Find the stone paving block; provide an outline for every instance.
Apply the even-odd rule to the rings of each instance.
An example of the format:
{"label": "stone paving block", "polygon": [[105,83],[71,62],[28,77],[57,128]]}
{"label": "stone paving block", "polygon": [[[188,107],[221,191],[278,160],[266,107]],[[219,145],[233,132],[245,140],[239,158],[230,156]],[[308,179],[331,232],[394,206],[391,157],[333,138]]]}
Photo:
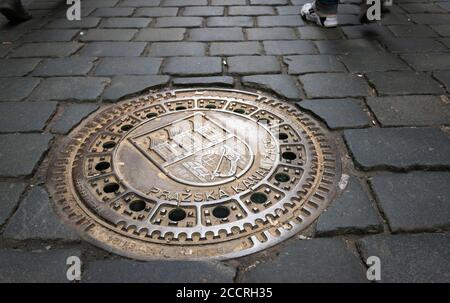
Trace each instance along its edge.
{"label": "stone paving block", "polygon": [[94,57],[121,57],[140,56],[143,52],[145,48],[146,44],[145,42],[92,42],[85,45],[83,49],[79,52],[81,56]]}
{"label": "stone paving block", "polygon": [[364,55],[358,54],[349,54],[340,56],[340,58],[347,67],[350,72],[356,72],[360,73],[382,71],[405,70],[410,70],[410,68],[402,61],[395,56],[387,53],[369,53]]}
{"label": "stone paving block", "polygon": [[370,182],[381,208],[387,219],[389,225],[394,232],[419,230],[436,229],[440,227],[450,226],[450,183],[450,172],[423,172],[417,171],[404,174],[383,174],[372,177]]}
{"label": "stone paving block", "polygon": [[356,99],[317,99],[313,100],[305,100],[297,104],[303,108],[311,111],[325,121],[328,127],[332,129],[349,128],[360,128],[369,126],[370,122],[368,114],[364,109],[363,101]]}
{"label": "stone paving block", "polygon": [[246,0],[211,0],[211,5],[215,6],[216,5],[228,5],[226,6],[235,5],[246,5]]}
{"label": "stone paving block", "polygon": [[77,35],[79,31],[74,29],[47,29],[43,30],[35,30],[27,34],[20,39],[21,41],[26,42],[69,42]]}
{"label": "stone paving block", "polygon": [[66,100],[85,101],[92,101],[99,97],[103,90],[105,85],[109,82],[109,78],[93,77],[57,77],[55,78],[48,78],[42,81],[41,85],[33,93],[30,98],[33,100],[41,101],[52,100],[62,101]]}
{"label": "stone paving block", "polygon": [[28,59],[24,58],[25,59],[0,59],[0,77],[13,77],[24,76],[33,70],[37,66],[40,61],[39,59],[33,58]]}
{"label": "stone paving block", "polygon": [[444,132],[437,128],[369,128],[371,129],[348,130],[344,131],[344,138],[356,162],[362,169],[366,170],[384,168],[407,169],[420,167],[435,168],[450,167],[450,139]]}
{"label": "stone paving block", "polygon": [[445,10],[435,4],[425,3],[400,3],[399,6],[404,10],[409,13],[445,13]]}
{"label": "stone paving block", "polygon": [[46,123],[55,111],[57,104],[56,102],[41,102],[37,103],[33,102],[0,102],[0,112],[2,115],[2,119],[0,119],[0,130],[3,132],[22,132],[41,131],[45,128]]}
{"label": "stone paving block", "polygon": [[434,77],[438,79],[440,82],[444,84],[447,90],[447,92],[450,92],[450,71],[439,71],[433,73]]}
{"label": "stone paving block", "polygon": [[298,55],[294,56],[287,56],[283,58],[284,63],[288,65],[288,74],[301,74],[313,72],[345,72],[346,70],[343,64],[337,60],[337,58],[333,55]]}
{"label": "stone paving block", "polygon": [[381,263],[381,282],[392,283],[446,283],[450,282],[450,238],[448,234],[412,234],[408,235],[377,235],[364,238],[358,242],[365,260],[370,256],[379,256]]}
{"label": "stone paving block", "polygon": [[178,12],[178,8],[174,7],[154,7],[148,8],[144,7],[140,7],[135,11],[134,16],[141,17],[155,17],[172,16],[176,16]]}
{"label": "stone paving block", "polygon": [[427,53],[432,52],[447,51],[446,47],[441,44],[433,38],[396,38],[392,39],[381,39],[381,42],[386,46],[388,50],[395,53],[410,52],[423,52]]}
{"label": "stone paving block", "polygon": [[222,55],[226,56],[239,55],[257,55],[262,53],[262,48],[259,42],[214,42],[211,43],[209,53],[213,56]]}
{"label": "stone paving block", "polygon": [[295,80],[292,76],[286,75],[256,75],[252,76],[248,76],[242,77],[242,84],[247,85],[261,87],[273,91],[279,95],[289,99],[298,99],[302,97],[299,89],[296,85]]}
{"label": "stone paving block", "polygon": [[431,28],[441,36],[448,37],[450,37],[450,25],[432,25]]}
{"label": "stone paving block", "polygon": [[167,59],[167,60],[163,69],[163,73],[181,76],[193,76],[214,75],[222,73],[222,63],[220,58],[216,57],[171,57]]}
{"label": "stone paving block", "polygon": [[235,41],[244,40],[244,36],[241,28],[230,28],[227,27],[223,28],[208,28],[190,29],[188,35],[188,40],[195,41],[204,41],[208,42],[221,41]]}
{"label": "stone paving block", "polygon": [[111,101],[115,101],[125,96],[130,94],[139,92],[152,87],[161,85],[166,84],[170,81],[168,76],[159,76],[116,76],[112,78],[111,85],[105,89],[103,96],[103,100]]}
{"label": "stone paving block", "polygon": [[98,63],[95,69],[94,74],[98,76],[104,76],[127,75],[146,75],[157,74],[162,63],[162,59],[158,58],[130,57],[114,57],[110,58],[101,58]]}
{"label": "stone paving block", "polygon": [[419,54],[402,54],[401,57],[405,61],[416,70],[421,71],[446,70],[450,70],[450,53],[435,53],[433,54],[421,53]]}
{"label": "stone paving block", "polygon": [[216,7],[206,6],[196,6],[192,7],[186,7],[183,12],[183,16],[220,16],[224,15],[224,7],[214,6]]}
{"label": "stone paving block", "polygon": [[254,22],[252,17],[246,16],[236,16],[232,17],[229,16],[225,17],[208,17],[206,20],[206,25],[209,27],[252,27],[254,26]]}
{"label": "stone paving block", "polygon": [[220,263],[206,262],[168,261],[157,261],[143,262],[121,259],[115,260],[105,260],[90,262],[82,278],[82,282],[86,282],[90,283],[94,282],[111,283],[127,281],[137,283],[232,283],[236,270]]}
{"label": "stone paving block", "polygon": [[232,6],[228,8],[228,15],[232,16],[235,15],[247,16],[268,15],[275,15],[276,13],[273,7],[269,6]]}
{"label": "stone paving block", "polygon": [[411,22],[410,18],[405,15],[395,14],[385,14],[382,18],[380,22],[383,25],[391,25],[400,24],[409,25],[412,23]]}
{"label": "stone paving block", "polygon": [[341,29],[344,33],[349,39],[354,39],[361,38],[370,39],[380,37],[393,37],[393,34],[385,27],[375,23],[371,24],[358,25],[346,26],[342,26]]}
{"label": "stone paving block", "polygon": [[341,14],[337,16],[339,26],[357,25],[361,25],[361,22],[359,16],[350,14],[344,14],[346,15]]}
{"label": "stone paving block", "polygon": [[64,106],[62,114],[55,118],[53,123],[51,127],[51,132],[61,134],[67,134],[71,129],[82,121],[86,117],[91,113],[97,109],[98,109],[98,105],[94,104],[77,104],[68,104]]}
{"label": "stone paving block", "polygon": [[302,6],[298,6],[277,6],[276,8],[277,13],[278,11],[278,15],[300,15],[300,13]]}
{"label": "stone paving block", "polygon": [[2,248],[0,251],[0,283],[66,283],[70,282],[67,278],[68,265],[66,265],[67,259],[71,256],[76,256],[81,257],[81,251],[76,249],[61,249],[46,251],[22,251]]}
{"label": "stone paving block", "polygon": [[56,215],[53,210],[47,193],[42,186],[35,187],[28,193],[20,204],[18,209],[11,218],[6,226],[3,236],[8,239],[20,240],[31,239],[51,239],[74,240],[78,240],[79,238],[75,232],[66,227]]}
{"label": "stone paving block", "polygon": [[29,95],[32,91],[40,82],[40,78],[33,78],[28,77],[24,78],[0,78],[0,101],[19,101],[23,99]]}
{"label": "stone paving block", "polygon": [[226,6],[233,5],[246,5],[246,0],[211,0],[211,5],[215,6],[216,5],[228,5]]}
{"label": "stone paving block", "polygon": [[293,28],[284,28],[281,27],[277,28],[256,28],[246,29],[248,40],[296,40],[297,36]]}
{"label": "stone paving block", "polygon": [[437,35],[431,28],[425,25],[393,25],[388,28],[398,37],[417,37],[415,38],[424,37],[436,37]]}
{"label": "stone paving block", "polygon": [[219,76],[215,77],[189,77],[177,78],[173,78],[172,81],[174,85],[214,85],[227,86],[231,86],[235,83],[234,82],[233,78],[228,76]]}
{"label": "stone paving block", "polygon": [[289,4],[288,0],[250,0],[250,4],[253,5],[282,5]]}
{"label": "stone paving block", "polygon": [[0,204],[1,208],[0,215],[0,226],[3,225],[13,212],[16,206],[19,201],[20,196],[24,190],[26,186],[26,184],[22,182],[0,182],[0,193],[1,191],[0,200]]}
{"label": "stone paving block", "polygon": [[208,4],[208,0],[165,0],[164,2],[163,0],[162,6],[205,6]]}
{"label": "stone paving block", "polygon": [[392,71],[388,72],[376,72],[367,74],[369,81],[373,83],[379,95],[393,95],[416,94],[439,94],[443,93],[443,90],[435,80],[423,73],[408,71]]}
{"label": "stone paving block", "polygon": [[450,24],[450,19],[447,14],[435,14],[423,13],[421,14],[411,14],[409,15],[413,22],[417,23],[418,24],[428,24],[432,25],[439,24]]}
{"label": "stone paving block", "polygon": [[100,8],[96,9],[93,13],[90,14],[91,17],[126,17],[131,16],[134,12],[134,8],[120,7],[115,7],[113,8]]}
{"label": "stone paving block", "polygon": [[0,135],[0,155],[0,176],[5,177],[13,177],[26,176],[31,174],[44,153],[48,148],[49,143],[52,138],[52,136],[45,134],[4,134]]}
{"label": "stone paving block", "polygon": [[383,50],[379,44],[374,41],[370,40],[358,39],[351,39],[349,40],[315,41],[315,43],[319,49],[320,53],[329,54],[359,53],[378,52]]}
{"label": "stone paving block", "polygon": [[228,58],[228,69],[229,73],[246,75],[253,74],[260,74],[277,73],[281,71],[280,63],[275,56],[237,56]]}
{"label": "stone paving block", "polygon": [[289,283],[346,282],[367,282],[365,274],[366,270],[360,261],[357,255],[349,249],[344,241],[336,238],[328,239],[298,240],[293,240],[287,243],[280,250],[280,254],[273,260],[268,260],[264,263],[258,264],[242,274],[242,282],[249,283],[261,282],[268,283]]}
{"label": "stone paving block", "polygon": [[448,48],[450,49],[450,38],[440,38],[439,41]]}
{"label": "stone paving block", "polygon": [[87,8],[92,7],[96,8],[103,7],[113,7],[120,1],[118,0],[96,0],[94,1],[85,1],[84,6],[85,7]]}
{"label": "stone paving block", "polygon": [[160,42],[158,43],[151,43],[148,54],[149,56],[160,57],[186,56],[201,56],[205,55],[206,49],[206,43],[190,42]]}
{"label": "stone paving block", "polygon": [[185,27],[200,27],[202,26],[203,18],[199,17],[183,17],[178,16],[174,17],[160,17],[156,18],[156,22],[154,26],[155,27],[161,27],[165,28],[170,27],[174,28]]}
{"label": "stone paving block", "polygon": [[302,39],[323,40],[328,40],[341,39],[344,37],[343,36],[340,30],[336,28],[328,28],[314,27],[316,26],[311,27],[305,26],[307,27],[299,27],[298,30],[300,33],[300,38]]}
{"label": "stone paving block", "polygon": [[373,205],[358,180],[354,177],[350,177],[347,187],[341,195],[333,201],[331,205],[319,218],[316,228],[316,233],[322,235],[358,233],[365,232],[372,232],[381,231],[383,228]]}
{"label": "stone paving block", "polygon": [[15,48],[9,56],[12,57],[60,57],[69,56],[76,52],[82,45],[81,43],[71,42],[54,42],[50,43],[25,43],[16,49]]}
{"label": "stone paving block", "polygon": [[141,29],[138,33],[135,38],[136,41],[178,41],[183,40],[186,29],[182,28],[167,28],[161,29],[147,28],[145,29]]}
{"label": "stone paving block", "polygon": [[88,29],[85,34],[81,36],[81,41],[128,41],[132,39],[137,32],[137,30],[133,29]]}
{"label": "stone paving block", "polygon": [[147,7],[156,7],[160,5],[162,1],[163,0],[123,0],[119,5],[119,6],[126,7],[130,6],[131,7],[138,7],[142,6]]}
{"label": "stone paving block", "polygon": [[315,74],[309,74],[298,77],[303,84],[303,85],[307,95],[312,98],[330,98],[353,97],[370,95],[371,89],[367,84],[364,79],[351,74],[344,74],[340,73],[336,74],[330,74],[319,73]]}
{"label": "stone paving block", "polygon": [[300,26],[304,25],[303,19],[298,16],[292,15],[293,16],[288,15],[286,16],[258,16],[257,19],[257,23],[259,27],[282,27],[284,26],[289,27],[296,26]]}
{"label": "stone paving block", "polygon": [[78,29],[95,28],[100,22],[101,18],[95,17],[85,17],[80,20],[75,20],[71,21],[66,18],[64,18],[56,19],[52,21],[45,26],[46,28],[55,29]]}
{"label": "stone paving block", "polygon": [[439,2],[435,4],[439,5],[438,6],[448,12],[450,12],[450,3],[446,2]]}
{"label": "stone paving block", "polygon": [[271,55],[283,55],[300,54],[298,55],[305,54],[314,54],[318,52],[314,45],[311,41],[305,41],[299,40],[297,41],[264,41],[263,43],[266,54]]}
{"label": "stone paving block", "polygon": [[148,26],[152,20],[149,18],[106,18],[101,22],[100,27],[103,28],[143,28]]}
{"label": "stone paving block", "polygon": [[450,120],[450,106],[440,96],[430,96],[424,95],[422,96],[398,96],[370,98],[367,99],[367,103],[376,116],[378,121],[384,126],[423,126],[430,125],[449,124]]}
{"label": "stone paving block", "polygon": [[12,46],[6,45],[1,45],[0,43],[0,57],[3,57],[7,55],[12,48],[10,47]]}
{"label": "stone paving block", "polygon": [[60,58],[46,59],[41,62],[37,68],[33,71],[32,76],[79,76],[86,75],[92,69],[95,58],[89,57],[70,57],[68,58]]}

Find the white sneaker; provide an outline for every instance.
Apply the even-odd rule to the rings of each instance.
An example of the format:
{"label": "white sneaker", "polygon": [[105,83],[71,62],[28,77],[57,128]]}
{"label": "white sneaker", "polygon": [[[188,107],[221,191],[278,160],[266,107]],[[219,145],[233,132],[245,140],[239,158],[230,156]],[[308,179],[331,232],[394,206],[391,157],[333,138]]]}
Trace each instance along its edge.
{"label": "white sneaker", "polygon": [[327,27],[336,27],[338,24],[337,15],[319,16],[316,12],[314,3],[307,3],[303,5],[303,6],[300,13],[302,17],[309,21],[314,22],[318,25],[320,26]]}

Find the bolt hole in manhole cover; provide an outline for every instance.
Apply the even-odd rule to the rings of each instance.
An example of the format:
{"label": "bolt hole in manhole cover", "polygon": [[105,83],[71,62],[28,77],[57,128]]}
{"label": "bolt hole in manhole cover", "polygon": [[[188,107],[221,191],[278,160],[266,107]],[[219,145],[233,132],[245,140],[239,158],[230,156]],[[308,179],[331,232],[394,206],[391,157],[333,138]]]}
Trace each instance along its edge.
{"label": "bolt hole in manhole cover", "polygon": [[150,94],[108,106],[86,120],[66,138],[54,153],[49,178],[49,190],[59,215],[77,230],[83,238],[107,250],[126,256],[144,260],[161,258],[194,259],[228,259],[253,253],[274,245],[308,227],[320,214],[335,196],[340,173],[340,162],[333,143],[318,122],[292,105],[272,97],[244,91],[217,89],[184,89]]}

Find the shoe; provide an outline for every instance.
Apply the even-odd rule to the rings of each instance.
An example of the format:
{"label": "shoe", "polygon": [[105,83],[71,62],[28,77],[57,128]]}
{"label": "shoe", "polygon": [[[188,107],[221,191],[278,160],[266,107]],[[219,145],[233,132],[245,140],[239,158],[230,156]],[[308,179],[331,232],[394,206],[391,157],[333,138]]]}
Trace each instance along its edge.
{"label": "shoe", "polygon": [[305,3],[301,9],[300,13],[302,17],[308,21],[315,22],[317,25],[325,27],[336,27],[338,24],[337,15],[320,16],[317,12],[316,12],[314,3]]}
{"label": "shoe", "polygon": [[32,17],[24,8],[21,3],[20,0],[2,0],[4,1],[0,1],[0,13],[2,13],[9,20],[13,22],[22,22],[31,19]]}

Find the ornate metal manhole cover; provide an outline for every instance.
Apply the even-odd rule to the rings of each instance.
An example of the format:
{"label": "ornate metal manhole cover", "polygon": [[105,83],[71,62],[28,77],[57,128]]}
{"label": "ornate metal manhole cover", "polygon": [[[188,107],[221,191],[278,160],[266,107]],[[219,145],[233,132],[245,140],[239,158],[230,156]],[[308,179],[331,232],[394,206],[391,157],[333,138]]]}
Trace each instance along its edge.
{"label": "ornate metal manhole cover", "polygon": [[50,171],[49,189],[59,214],[79,231],[82,237],[106,249],[123,255],[140,259],[171,258],[194,259],[239,257],[267,248],[306,228],[318,217],[336,193],[336,185],[340,175],[340,165],[334,146],[330,141],[325,130],[310,116],[290,105],[268,96],[243,91],[214,89],[187,89],[151,94],[109,106],[86,121],[70,134],[57,152]]}

